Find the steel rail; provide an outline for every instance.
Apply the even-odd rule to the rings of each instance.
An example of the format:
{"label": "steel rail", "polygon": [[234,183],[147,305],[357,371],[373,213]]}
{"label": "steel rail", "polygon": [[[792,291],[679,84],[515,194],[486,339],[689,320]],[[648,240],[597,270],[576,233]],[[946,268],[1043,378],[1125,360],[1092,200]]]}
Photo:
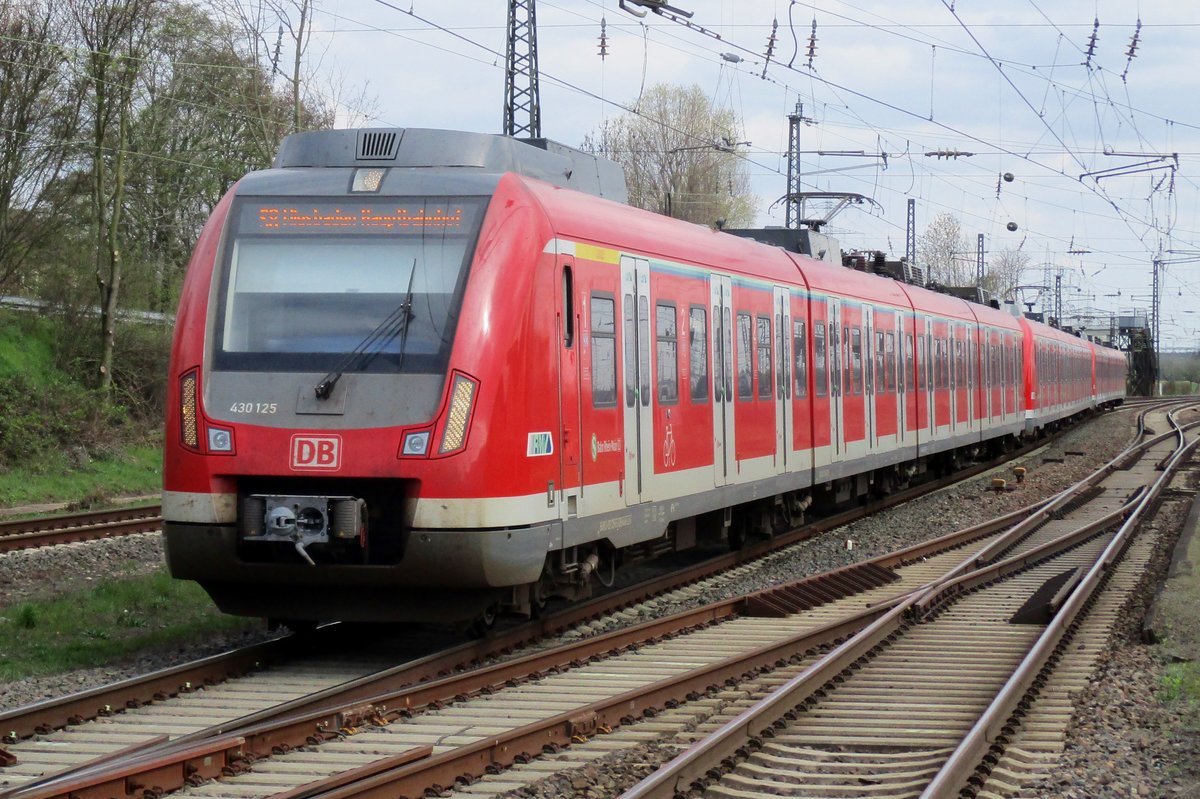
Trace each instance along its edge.
{"label": "steel rail", "polygon": [[[936,584],[929,590],[919,589],[908,594],[874,622],[854,635],[845,643],[775,690],[767,697],[748,709],[647,777],[622,795],[621,799],[666,799],[685,794],[690,786],[704,778],[715,764],[737,757],[761,746],[762,740],[794,716],[796,707],[811,700],[829,682],[911,623],[918,600],[938,589]],[[980,583],[990,582],[1019,561],[1028,561],[1024,555],[962,572],[978,558],[969,558],[950,572],[952,579]],[[1139,498],[1107,517],[1107,527],[1122,515],[1139,513],[1147,504],[1146,492],[1139,492]],[[1077,535],[1037,548],[1043,559],[1077,545]],[[1131,446],[1111,460],[1116,463],[1128,457],[1131,449],[1145,452],[1173,432]],[[1081,481],[1066,490],[1072,493],[1080,488]]]}
{"label": "steel rail", "polygon": [[162,526],[161,506],[140,506],[138,507],[36,518],[32,519],[0,522],[0,553],[32,548],[128,535],[139,533],[160,531]]}

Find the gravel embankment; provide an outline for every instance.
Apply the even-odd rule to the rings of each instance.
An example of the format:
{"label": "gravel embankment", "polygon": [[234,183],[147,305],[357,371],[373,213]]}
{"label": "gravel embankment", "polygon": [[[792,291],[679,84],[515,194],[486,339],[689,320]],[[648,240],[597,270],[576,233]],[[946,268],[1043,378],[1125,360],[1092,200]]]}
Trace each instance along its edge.
{"label": "gravel embankment", "polygon": [[[47,548],[26,550],[0,555],[0,623],[8,623],[6,614],[26,600],[63,595],[91,587],[111,578],[144,575],[164,568],[161,535],[156,532]],[[33,677],[0,685],[0,709],[8,709],[85,690],[227,650],[231,648],[271,637],[264,626],[260,629],[239,635],[209,636],[203,641],[184,643],[173,647],[142,652],[135,658],[97,668],[82,669],[62,674]]]}

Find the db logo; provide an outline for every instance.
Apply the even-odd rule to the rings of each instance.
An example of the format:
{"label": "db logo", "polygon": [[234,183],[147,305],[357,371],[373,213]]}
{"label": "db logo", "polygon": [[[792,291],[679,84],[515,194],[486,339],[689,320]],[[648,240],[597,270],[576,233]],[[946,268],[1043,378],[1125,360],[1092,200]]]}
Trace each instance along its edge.
{"label": "db logo", "polygon": [[291,468],[299,470],[336,470],[340,468],[341,436],[314,436],[294,435],[291,440]]}

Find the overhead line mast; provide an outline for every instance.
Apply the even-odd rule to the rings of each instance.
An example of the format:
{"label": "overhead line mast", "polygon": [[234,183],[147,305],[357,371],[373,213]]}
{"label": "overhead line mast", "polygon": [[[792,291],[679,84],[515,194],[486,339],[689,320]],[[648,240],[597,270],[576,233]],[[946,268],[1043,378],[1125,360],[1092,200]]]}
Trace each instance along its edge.
{"label": "overhead line mast", "polygon": [[505,101],[503,131],[504,135],[541,138],[541,125],[535,0],[509,0],[507,29]]}

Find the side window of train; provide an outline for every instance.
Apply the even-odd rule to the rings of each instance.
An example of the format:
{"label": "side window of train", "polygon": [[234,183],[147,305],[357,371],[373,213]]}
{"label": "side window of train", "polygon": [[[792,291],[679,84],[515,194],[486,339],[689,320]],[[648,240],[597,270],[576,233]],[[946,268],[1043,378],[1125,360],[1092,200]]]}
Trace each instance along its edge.
{"label": "side window of train", "polygon": [[947,338],[938,338],[938,364],[940,368],[940,376],[937,385],[937,389],[946,389],[949,385],[949,367],[950,363],[949,354],[949,343]]}
{"label": "side window of train", "polygon": [[657,384],[657,395],[660,403],[673,404],[678,403],[678,355],[677,312],[675,304],[658,302],[655,309]]}
{"label": "side window of train", "polygon": [[789,368],[788,361],[786,333],[783,326],[783,316],[778,310],[775,314],[775,323],[776,375],[777,399],[783,400],[788,392],[789,378],[788,374]]}
{"label": "side window of train", "polygon": [[617,403],[616,385],[615,302],[611,296],[592,294],[590,302],[591,332],[591,365],[593,406],[598,407],[614,407]]}
{"label": "side window of train", "polygon": [[794,389],[796,397],[805,397],[807,393],[807,373],[806,324],[805,320],[793,320],[793,327]]}
{"label": "side window of train", "polygon": [[769,317],[759,316],[756,319],[757,331],[758,398],[763,399],[770,399],[772,395],[772,344],[771,321]]}
{"label": "side window of train", "polygon": [[855,395],[861,395],[863,392],[863,369],[862,346],[862,332],[860,328],[856,327],[850,331],[851,341],[853,390]]}
{"label": "side window of train", "polygon": [[814,393],[816,397],[827,397],[827,386],[828,380],[826,360],[826,344],[825,323],[817,320],[814,324]]}
{"label": "side window of train", "polygon": [[724,375],[722,357],[724,349],[720,340],[722,328],[721,323],[721,307],[714,304],[712,308],[713,316],[713,350],[714,392],[714,401],[723,402],[725,398],[724,383]]}
{"label": "side window of train", "polygon": [[691,390],[691,399],[695,402],[706,402],[708,398],[709,375],[708,368],[706,308],[694,305],[689,308],[689,374]]}
{"label": "side window of train", "polygon": [[564,347],[573,348],[574,338],[575,313],[574,308],[573,273],[570,266],[563,266],[563,329]]}
{"label": "side window of train", "polygon": [[917,381],[918,389],[922,391],[926,390],[927,386],[926,381],[927,357],[926,350],[926,338],[918,335],[917,342]]}
{"label": "side window of train", "polygon": [[626,293],[624,297],[623,310],[623,325],[626,407],[635,407],[637,395],[637,346],[635,308],[632,294]]}
{"label": "side window of train", "polygon": [[885,370],[887,382],[887,388],[891,393],[895,393],[898,389],[898,382],[896,378],[896,369],[895,334],[889,331],[886,335],[885,358]]}
{"label": "side window of train", "polygon": [[829,362],[828,367],[830,382],[830,393],[834,396],[842,396],[843,390],[841,367],[841,348],[842,344],[837,327],[831,324],[828,329],[827,353]]}
{"label": "side window of train", "polygon": [[753,367],[752,360],[753,354],[752,325],[752,316],[747,313],[737,313],[738,327],[738,362],[737,367],[738,399],[743,400],[753,399]]}
{"label": "side window of train", "polygon": [[914,390],[914,365],[913,360],[914,352],[913,337],[911,333],[905,333],[905,348],[903,364],[904,378],[904,383],[906,391],[910,392]]}
{"label": "side window of train", "polygon": [[887,361],[884,342],[886,337],[883,332],[877,330],[876,335],[874,359],[875,363],[875,389],[877,393],[884,394],[888,393],[888,382],[886,372],[886,365]]}
{"label": "side window of train", "polygon": [[841,362],[841,393],[853,393],[853,358],[850,352],[850,335],[848,327],[842,327],[839,351],[839,355]]}

